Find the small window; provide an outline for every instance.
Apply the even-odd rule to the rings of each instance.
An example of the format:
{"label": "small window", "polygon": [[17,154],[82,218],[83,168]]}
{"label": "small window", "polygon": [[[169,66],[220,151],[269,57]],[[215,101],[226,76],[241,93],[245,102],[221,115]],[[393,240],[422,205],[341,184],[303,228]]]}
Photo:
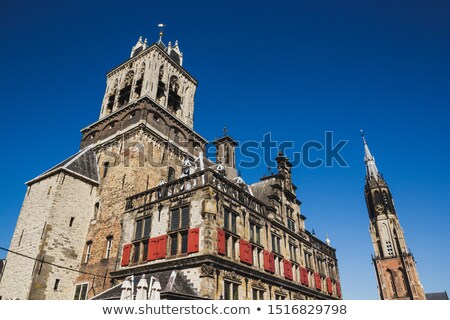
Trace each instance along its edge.
{"label": "small window", "polygon": [[103,177],[104,179],[107,175],[109,167],[109,162],[105,162],[104,165]]}
{"label": "small window", "polygon": [[52,188],[52,187],[51,185],[48,189],[47,195],[50,195]]}
{"label": "small window", "polygon": [[169,167],[168,172],[168,182],[175,180],[175,169],[173,167]]}
{"label": "small window", "polygon": [[224,299],[227,300],[239,300],[239,284],[227,281],[224,281]]}
{"label": "small window", "polygon": [[113,238],[114,237],[110,236],[108,237],[107,238],[107,242],[106,253],[105,257],[107,260],[110,256],[112,248],[112,244]]}
{"label": "small window", "polygon": [[92,242],[91,241],[86,243],[86,250],[85,263],[89,263],[88,262],[90,259],[92,244]]}
{"label": "small window", "polygon": [[281,241],[281,238],[273,234],[272,235],[272,250],[274,253],[281,254],[281,249],[280,245]]}
{"label": "small window", "polygon": [[69,227],[72,227],[74,222],[75,217],[72,217],[70,218]]}
{"label": "small window", "polygon": [[54,288],[55,291],[58,290],[59,285],[60,281],[60,279],[56,279],[55,281]]}
{"label": "small window", "polygon": [[86,283],[82,284],[76,285],[75,295],[74,296],[74,300],[86,300],[87,296],[87,293],[88,283]]}
{"label": "small window", "polygon": [[98,215],[99,209],[99,203],[98,201],[95,205],[94,210],[94,219],[96,219]]}
{"label": "small window", "polygon": [[264,290],[255,288],[252,288],[252,292],[253,300],[264,300]]}

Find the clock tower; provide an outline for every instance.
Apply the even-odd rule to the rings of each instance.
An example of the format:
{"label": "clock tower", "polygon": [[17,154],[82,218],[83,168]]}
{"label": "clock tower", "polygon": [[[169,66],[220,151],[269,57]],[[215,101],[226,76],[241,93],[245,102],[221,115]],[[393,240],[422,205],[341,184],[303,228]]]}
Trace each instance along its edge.
{"label": "clock tower", "polygon": [[409,251],[407,247],[403,231],[400,225],[394,205],[393,197],[386,182],[383,177],[378,171],[375,161],[363,136],[364,147],[365,151],[366,181],[364,191],[370,222],[369,232],[370,232],[374,249],[373,262],[377,278],[380,297],[383,300],[426,300],[423,288],[420,281],[413,255]]}

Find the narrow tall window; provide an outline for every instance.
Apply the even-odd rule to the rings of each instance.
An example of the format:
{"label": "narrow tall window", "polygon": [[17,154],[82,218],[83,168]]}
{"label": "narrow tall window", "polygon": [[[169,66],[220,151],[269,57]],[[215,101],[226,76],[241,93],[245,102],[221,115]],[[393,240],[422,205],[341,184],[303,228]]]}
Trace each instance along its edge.
{"label": "narrow tall window", "polygon": [[72,227],[74,222],[75,217],[72,217],[70,218],[69,227]]}
{"label": "narrow tall window", "polygon": [[281,249],[280,245],[281,241],[281,238],[273,234],[272,235],[272,250],[274,253],[281,254]]}
{"label": "narrow tall window", "polygon": [[107,175],[109,167],[109,162],[105,162],[104,165],[103,177],[104,179]]}
{"label": "narrow tall window", "polygon": [[55,282],[54,287],[54,291],[58,290],[59,285],[60,281],[60,279],[56,279]]}
{"label": "narrow tall window", "polygon": [[135,234],[133,244],[134,251],[133,258],[133,262],[139,262],[140,260],[147,261],[148,248],[149,244],[149,239],[151,231],[151,222],[152,216],[147,216],[136,221],[135,230]]}
{"label": "narrow tall window", "polygon": [[224,299],[227,300],[239,300],[239,284],[233,282],[225,281],[224,282]]}
{"label": "narrow tall window", "polygon": [[108,259],[110,256],[112,248],[112,242],[113,238],[114,237],[111,236],[107,237],[107,242],[105,258]]}
{"label": "narrow tall window", "polygon": [[92,242],[90,241],[86,243],[86,249],[85,264],[86,262],[87,264],[90,259],[91,254]]}
{"label": "narrow tall window", "polygon": [[295,232],[295,221],[293,215],[293,209],[288,206],[286,206],[287,220],[287,225],[288,229]]}
{"label": "narrow tall window", "polygon": [[98,215],[99,209],[99,202],[97,202],[94,207],[94,219],[96,219]]}
{"label": "narrow tall window", "polygon": [[175,180],[175,169],[173,167],[169,167],[168,172],[168,182]]}
{"label": "narrow tall window", "polygon": [[188,249],[188,241],[189,215],[189,206],[184,206],[186,207],[176,208],[171,210],[171,214],[170,221],[169,231],[168,235],[170,240],[170,254],[174,255],[187,253]]}
{"label": "narrow tall window", "polygon": [[261,227],[252,222],[250,222],[250,241],[260,245],[261,243],[261,239],[260,235],[261,231]]}

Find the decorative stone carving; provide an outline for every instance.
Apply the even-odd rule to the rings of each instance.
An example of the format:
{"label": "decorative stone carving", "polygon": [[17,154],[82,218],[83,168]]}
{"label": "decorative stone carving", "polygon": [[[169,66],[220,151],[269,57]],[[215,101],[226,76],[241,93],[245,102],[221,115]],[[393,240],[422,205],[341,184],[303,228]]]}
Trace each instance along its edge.
{"label": "decorative stone carving", "polygon": [[267,290],[265,285],[259,278],[258,280],[254,280],[252,284],[252,287],[258,288],[263,290]]}
{"label": "decorative stone carving", "polygon": [[207,277],[214,278],[215,270],[215,269],[213,264],[202,264],[201,267],[201,272],[200,277]]}
{"label": "decorative stone carving", "polygon": [[223,277],[233,281],[241,283],[242,281],[241,282],[242,277],[237,274],[233,271],[223,271]]}

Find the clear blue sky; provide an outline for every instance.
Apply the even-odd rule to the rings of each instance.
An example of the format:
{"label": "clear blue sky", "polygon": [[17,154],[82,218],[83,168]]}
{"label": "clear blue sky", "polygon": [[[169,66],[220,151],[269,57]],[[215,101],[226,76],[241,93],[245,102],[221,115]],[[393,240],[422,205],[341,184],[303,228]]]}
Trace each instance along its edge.
{"label": "clear blue sky", "polygon": [[[209,140],[221,135],[224,124],[229,128],[229,134],[239,140],[261,140],[264,133],[271,131],[273,139],[294,141],[297,152],[305,141],[313,140],[324,141],[324,131],[333,131],[335,138],[350,140],[341,153],[350,166],[312,169],[301,167],[294,169],[294,182],[297,186],[308,228],[324,240],[326,232],[337,249],[344,297],[348,299],[378,299],[376,281],[370,256],[373,251],[368,231],[369,222],[363,195],[364,177],[363,149],[359,130],[363,128],[378,165],[390,185],[407,242],[417,261],[418,270],[426,292],[450,290],[449,268],[450,262],[448,232],[450,225],[449,142],[450,94],[450,4],[447,0],[369,1],[216,1],[209,3],[205,1],[77,1],[73,3],[46,0],[37,2],[3,2],[0,14],[0,38],[2,147],[0,197],[0,246],[9,245],[26,189],[24,183],[77,151],[81,135],[79,130],[97,119],[105,87],[105,73],[128,58],[132,46],[141,34],[152,42],[157,40],[157,23],[167,23],[165,41],[178,39],[184,55],[184,67],[199,81],[195,109],[195,129]],[[246,182],[256,182],[266,171],[263,165],[252,170],[241,170]]]}

